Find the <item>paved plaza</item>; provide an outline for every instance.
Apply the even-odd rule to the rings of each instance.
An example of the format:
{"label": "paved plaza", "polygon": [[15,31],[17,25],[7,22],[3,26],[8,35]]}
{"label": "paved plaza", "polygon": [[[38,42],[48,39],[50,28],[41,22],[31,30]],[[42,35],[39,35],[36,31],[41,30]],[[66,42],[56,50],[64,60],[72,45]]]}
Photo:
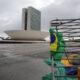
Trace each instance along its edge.
{"label": "paved plaza", "polygon": [[50,71],[50,67],[44,63],[44,59],[48,58],[49,56],[49,43],[44,43],[46,44],[42,43],[28,43],[30,44],[26,43],[28,44],[0,44],[0,80],[42,80],[41,78],[45,73],[49,73]]}

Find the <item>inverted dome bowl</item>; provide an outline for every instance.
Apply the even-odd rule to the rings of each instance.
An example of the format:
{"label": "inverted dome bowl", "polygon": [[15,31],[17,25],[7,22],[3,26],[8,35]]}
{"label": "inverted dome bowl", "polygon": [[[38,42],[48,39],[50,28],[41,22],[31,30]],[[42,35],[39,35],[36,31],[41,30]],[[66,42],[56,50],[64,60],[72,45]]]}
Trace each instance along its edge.
{"label": "inverted dome bowl", "polygon": [[45,37],[49,36],[49,33],[48,32],[34,31],[20,30],[9,30],[4,32],[6,33],[6,34],[12,38],[10,39],[17,40],[44,40]]}

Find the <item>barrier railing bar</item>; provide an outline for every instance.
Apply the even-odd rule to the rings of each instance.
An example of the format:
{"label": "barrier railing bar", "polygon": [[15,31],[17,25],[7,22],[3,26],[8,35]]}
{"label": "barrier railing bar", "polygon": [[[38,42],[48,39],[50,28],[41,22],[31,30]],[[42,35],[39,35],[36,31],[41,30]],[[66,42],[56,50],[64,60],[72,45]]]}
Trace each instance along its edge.
{"label": "barrier railing bar", "polygon": [[80,42],[80,41],[76,40],[70,41],[63,40],[65,41],[60,41],[63,42]]}
{"label": "barrier railing bar", "polygon": [[80,33],[80,31],[74,32],[75,31],[71,32],[69,31],[71,30],[67,31],[63,31],[65,32],[59,31],[58,33]]}
{"label": "barrier railing bar", "polygon": [[62,21],[73,20],[80,20],[80,18],[76,19],[60,19],[50,20],[53,21]]}
{"label": "barrier railing bar", "polygon": [[80,67],[80,65],[73,65],[71,66],[56,66],[54,67],[59,68],[70,67]]}
{"label": "barrier railing bar", "polygon": [[[80,37],[80,36],[65,36],[63,35],[63,37]],[[58,36],[61,37],[62,37],[62,36]]]}
{"label": "barrier railing bar", "polygon": [[76,78],[80,78],[80,76],[76,75],[77,76],[72,76],[68,75],[70,76],[66,75],[68,76],[54,76],[57,77],[65,77]]}
{"label": "barrier railing bar", "polygon": [[[60,51],[55,53],[75,53],[71,51],[67,52],[63,51],[65,52]],[[79,53],[80,51],[74,51]]]}
{"label": "barrier railing bar", "polygon": [[54,58],[54,60],[80,60],[80,59],[70,59],[68,58],[69,59],[64,58],[66,59],[60,58]]}
{"label": "barrier railing bar", "polygon": [[58,28],[58,30],[63,29],[80,29],[80,28]]}
{"label": "barrier railing bar", "polygon": [[80,47],[80,45],[76,46],[57,46],[60,47]]}

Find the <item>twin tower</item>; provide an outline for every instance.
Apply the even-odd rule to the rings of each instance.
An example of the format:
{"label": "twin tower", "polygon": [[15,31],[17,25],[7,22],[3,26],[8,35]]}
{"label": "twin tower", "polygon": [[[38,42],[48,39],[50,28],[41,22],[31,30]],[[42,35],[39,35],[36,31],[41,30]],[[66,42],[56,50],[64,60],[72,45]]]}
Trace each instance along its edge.
{"label": "twin tower", "polygon": [[23,30],[27,30],[31,31],[32,30],[37,31],[41,31],[41,12],[40,11],[35,9],[36,8],[30,7],[26,8],[23,8],[22,11],[22,28]]}

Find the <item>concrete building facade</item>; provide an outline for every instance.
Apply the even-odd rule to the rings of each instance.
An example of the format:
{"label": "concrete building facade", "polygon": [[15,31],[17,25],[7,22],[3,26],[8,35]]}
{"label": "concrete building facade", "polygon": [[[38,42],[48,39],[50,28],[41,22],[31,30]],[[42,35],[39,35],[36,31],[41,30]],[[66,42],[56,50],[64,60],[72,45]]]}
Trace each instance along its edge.
{"label": "concrete building facade", "polygon": [[24,8],[22,10],[22,29],[25,30],[31,30],[40,31],[41,29],[41,12],[38,10],[32,7],[28,7],[28,9]]}

